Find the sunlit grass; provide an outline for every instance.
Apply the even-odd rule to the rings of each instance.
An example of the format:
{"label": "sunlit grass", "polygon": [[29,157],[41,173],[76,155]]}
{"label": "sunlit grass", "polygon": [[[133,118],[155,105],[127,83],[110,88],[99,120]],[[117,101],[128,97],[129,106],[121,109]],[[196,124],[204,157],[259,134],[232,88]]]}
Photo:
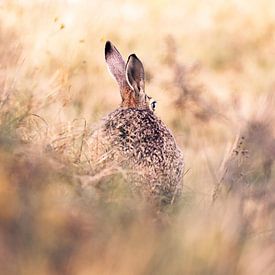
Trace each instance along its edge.
{"label": "sunlit grass", "polygon": [[[274,122],[274,74],[275,5],[272,0],[258,1],[165,1],[13,1],[0,2],[0,265],[2,274],[264,274],[275,274],[274,231],[274,161],[275,155]],[[157,114],[172,130],[185,156],[185,173],[182,199],[176,205],[167,207],[162,213],[155,213],[138,194],[134,194],[125,180],[125,171],[111,166],[97,172],[96,164],[92,162],[89,138],[101,118],[120,104],[120,96],[115,81],[111,78],[104,62],[103,48],[106,40],[112,40],[125,57],[134,52],[145,64],[147,93],[158,101]]]}

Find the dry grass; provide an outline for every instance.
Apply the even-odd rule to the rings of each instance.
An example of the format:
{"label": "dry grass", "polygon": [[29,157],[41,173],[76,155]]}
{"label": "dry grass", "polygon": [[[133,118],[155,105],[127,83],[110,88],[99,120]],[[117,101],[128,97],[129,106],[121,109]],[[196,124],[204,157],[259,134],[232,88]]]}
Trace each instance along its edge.
{"label": "dry grass", "polygon": [[[274,165],[275,151],[274,74],[275,3],[271,0],[235,1],[176,1],[172,4],[168,1],[24,1],[0,1],[0,260],[1,274],[221,274],[275,274],[275,182]],[[148,93],[158,100],[157,113],[173,131],[185,154],[186,166],[183,197],[178,204],[167,208],[165,212],[157,215],[140,198],[130,190],[124,176],[125,172],[116,167],[108,167],[98,172],[91,158],[93,148],[89,148],[89,137],[100,118],[118,106],[120,100],[116,85],[109,75],[104,63],[103,48],[106,39],[112,40],[125,56],[134,52],[143,60],[146,71]]]}

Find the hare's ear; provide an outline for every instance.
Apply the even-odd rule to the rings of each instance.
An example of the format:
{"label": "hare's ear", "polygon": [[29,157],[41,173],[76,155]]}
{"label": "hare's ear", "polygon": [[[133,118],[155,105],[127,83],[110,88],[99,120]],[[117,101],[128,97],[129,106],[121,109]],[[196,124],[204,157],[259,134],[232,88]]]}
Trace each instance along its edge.
{"label": "hare's ear", "polygon": [[135,54],[133,54],[129,56],[126,66],[126,78],[129,85],[136,93],[145,92],[144,71],[143,65],[141,61],[139,60]]}
{"label": "hare's ear", "polygon": [[109,41],[107,41],[105,45],[105,59],[109,69],[111,73],[115,78],[119,85],[119,86],[121,90],[124,86],[126,81],[125,72],[125,62],[123,58],[119,52],[113,44]]}

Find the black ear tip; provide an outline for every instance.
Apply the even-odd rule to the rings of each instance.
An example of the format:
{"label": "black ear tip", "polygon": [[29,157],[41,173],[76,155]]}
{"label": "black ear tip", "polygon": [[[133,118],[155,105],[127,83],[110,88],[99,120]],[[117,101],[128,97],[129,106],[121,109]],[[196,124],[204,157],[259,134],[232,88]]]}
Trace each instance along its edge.
{"label": "black ear tip", "polygon": [[127,61],[128,63],[131,59],[131,62],[135,62],[142,63],[138,57],[137,58],[136,54],[132,53],[134,54],[132,54],[128,57],[128,61]]}
{"label": "black ear tip", "polygon": [[132,53],[134,54],[132,54],[129,56],[129,60],[132,59],[141,63],[140,59],[138,58],[136,54]]}
{"label": "black ear tip", "polygon": [[132,53],[129,57],[129,60],[131,58],[138,59],[138,56],[137,58],[136,54],[133,53],[133,55]]}
{"label": "black ear tip", "polygon": [[105,56],[109,54],[111,52],[112,48],[112,43],[109,41],[107,41],[105,45]]}

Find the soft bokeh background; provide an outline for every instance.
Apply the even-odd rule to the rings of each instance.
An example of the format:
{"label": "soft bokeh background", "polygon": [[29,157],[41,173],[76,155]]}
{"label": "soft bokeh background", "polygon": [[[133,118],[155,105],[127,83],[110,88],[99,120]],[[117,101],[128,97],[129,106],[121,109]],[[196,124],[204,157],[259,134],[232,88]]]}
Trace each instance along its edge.
{"label": "soft bokeh background", "polygon": [[[275,142],[274,138],[275,46],[275,2],[271,0],[232,1],[200,1],[196,0],[180,1],[138,1],[106,0],[84,1],[70,0],[58,1],[9,0],[0,2],[0,193],[0,264],[2,274],[275,274],[275,213],[274,176]],[[89,134],[100,119],[119,105],[120,97],[115,81],[111,78],[104,62],[104,45],[106,40],[111,40],[125,57],[134,52],[143,62],[146,72],[146,91],[158,101],[156,113],[172,130],[185,155],[186,167],[182,201],[157,217],[128,191],[121,175],[113,175],[109,180],[110,170],[97,174],[90,173],[94,165],[89,160]]]}

